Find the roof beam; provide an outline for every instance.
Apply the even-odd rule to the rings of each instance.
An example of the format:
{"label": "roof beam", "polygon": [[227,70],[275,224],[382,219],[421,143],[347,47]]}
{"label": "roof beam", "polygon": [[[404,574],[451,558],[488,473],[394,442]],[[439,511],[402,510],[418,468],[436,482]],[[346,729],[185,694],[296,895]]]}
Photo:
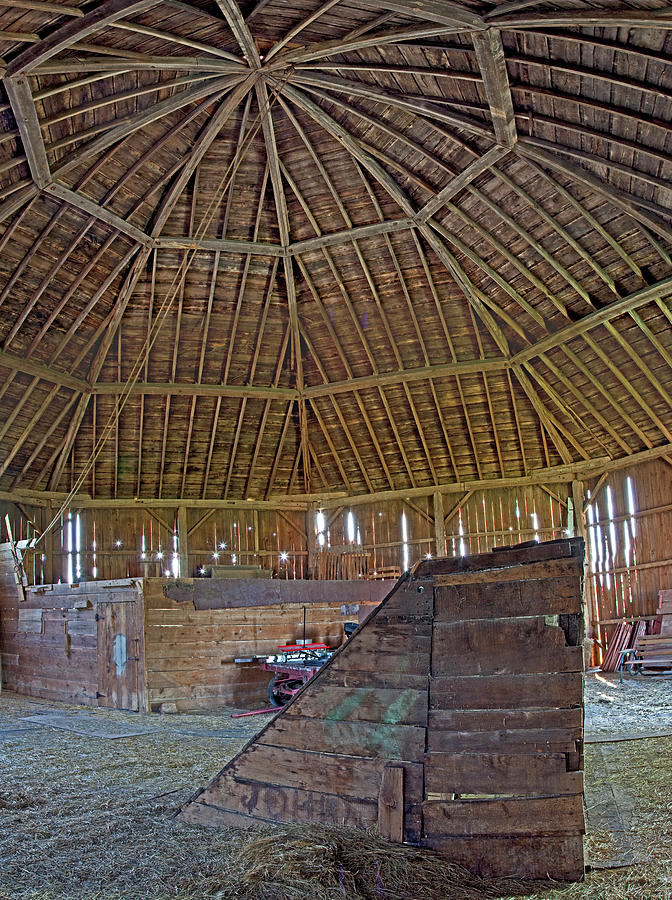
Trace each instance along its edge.
{"label": "roof beam", "polygon": [[409,3],[402,2],[402,0],[359,0],[359,6],[370,9],[390,11],[420,18],[424,20],[451,26],[457,25],[466,29],[482,29],[486,27],[481,17],[459,5],[445,0],[413,0]]}
{"label": "roof beam", "polygon": [[[572,180],[578,182],[599,193],[611,203],[624,211],[638,222],[669,240],[671,225],[661,216],[670,214],[667,211],[633,195],[622,191],[581,166],[563,159],[554,152],[550,152],[528,143],[526,138],[520,138],[516,145],[515,152],[538,163],[542,166],[561,172]],[[598,162],[608,171],[610,163],[605,159]],[[633,169],[632,175],[637,174]]]}
{"label": "roof beam", "polygon": [[12,76],[31,71],[42,63],[53,57],[62,50],[68,48],[109,24],[121,18],[139,13],[157,4],[159,0],[107,0],[101,4],[97,4],[85,15],[74,19],[52,32],[37,44],[25,50],[7,65],[7,74]]}
{"label": "roof beam", "polygon": [[268,387],[264,386],[174,382],[163,383],[155,382],[137,382],[129,388],[126,384],[119,382],[97,382],[94,386],[86,385],[89,392],[99,396],[113,396],[126,392],[133,396],[175,396],[246,399],[269,399],[287,401],[297,399],[300,391],[292,388]]}
{"label": "roof beam", "polygon": [[513,147],[517,139],[514,109],[509,83],[503,46],[499,30],[491,28],[484,32],[475,32],[472,37],[478,63],[483,79],[483,85],[491,116],[496,139],[500,144],[509,148]]}
{"label": "roof beam", "polygon": [[672,294],[672,275],[655,283],[642,288],[623,298],[610,303],[538,341],[511,357],[510,362],[511,366],[517,366],[553,348],[564,344],[592,329],[624,314],[645,305],[650,302]]}
{"label": "roof beam", "polygon": [[[249,241],[239,241],[228,239],[207,238],[177,237],[161,235],[154,240],[154,244],[157,249],[172,250],[192,249],[207,252],[218,252],[256,255],[268,257],[282,257],[286,251],[280,245]],[[348,240],[350,238],[343,236],[342,241]]]}
{"label": "roof beam", "polygon": [[131,238],[138,243],[145,246],[152,246],[152,239],[142,231],[115,214],[101,206],[97,203],[57,183],[49,183],[44,189],[47,194],[64,201],[103,222]]}
{"label": "roof beam", "polygon": [[38,363],[24,357],[17,357],[4,351],[0,350],[0,365],[29,375],[36,376],[49,383],[80,392],[88,392],[92,386],[86,381],[64,372],[53,369],[48,366]]}
{"label": "roof beam", "polygon": [[456,176],[418,211],[414,218],[415,222],[424,224],[440,209],[450,200],[466,187],[477,177],[492,166],[509,152],[507,147],[495,146],[489,150],[479,158],[475,160]]}
{"label": "roof beam", "polygon": [[529,15],[498,15],[498,9],[491,10],[486,16],[488,24],[506,29],[529,28],[562,28],[568,26],[598,27],[672,28],[672,14],[669,6],[658,10],[589,10],[589,9],[565,11],[536,12]]}
{"label": "roof beam", "polygon": [[289,244],[288,251],[292,256],[334,245],[350,241],[354,242],[374,236],[402,231],[413,228],[415,224],[412,219],[406,217],[367,225],[349,228],[336,232],[325,234],[318,237]]}
{"label": "roof beam", "polygon": [[261,65],[259,52],[249,28],[246,24],[238,6],[236,0],[215,0],[218,6],[222,12],[251,69],[259,69]]}
{"label": "roof beam", "polygon": [[43,0],[0,0],[0,7],[10,7],[35,11],[79,18],[84,15],[83,11],[79,8],[64,6],[60,4],[50,3]]}
{"label": "roof beam", "polygon": [[52,180],[43,137],[34,102],[27,78],[22,77],[4,78],[4,84],[19,132],[31,175],[36,185],[42,188]]}

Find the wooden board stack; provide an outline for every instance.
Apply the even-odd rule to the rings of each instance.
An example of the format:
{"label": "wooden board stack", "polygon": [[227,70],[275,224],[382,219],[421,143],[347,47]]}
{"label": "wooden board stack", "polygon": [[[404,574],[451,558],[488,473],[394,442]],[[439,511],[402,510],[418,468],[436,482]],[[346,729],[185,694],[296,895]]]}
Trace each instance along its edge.
{"label": "wooden board stack", "polygon": [[582,721],[583,684],[582,539],[573,539],[473,556],[425,561],[400,580],[394,590],[327,665],[261,733],[179,811],[181,820],[214,825],[253,825],[261,822],[335,823],[365,828],[377,823],[385,836],[437,849],[448,858],[480,874],[579,879],[583,874],[583,788]]}
{"label": "wooden board stack", "polygon": [[672,589],[659,590],[659,599],[657,615],[661,617],[660,635],[672,635]]}

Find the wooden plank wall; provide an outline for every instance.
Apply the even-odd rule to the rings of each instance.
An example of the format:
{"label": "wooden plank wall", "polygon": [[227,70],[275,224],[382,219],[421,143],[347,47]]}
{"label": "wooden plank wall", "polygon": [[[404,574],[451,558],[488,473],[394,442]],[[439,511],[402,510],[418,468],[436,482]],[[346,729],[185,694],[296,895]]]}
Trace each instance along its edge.
{"label": "wooden plank wall", "polygon": [[98,666],[96,610],[99,602],[114,599],[135,601],[137,594],[131,583],[83,583],[78,586],[65,584],[41,587],[29,587],[26,591],[27,599],[20,603],[12,575],[12,557],[5,544],[0,550],[0,648],[2,655],[2,681],[5,688],[25,695],[97,706]]}
{"label": "wooden plank wall", "polygon": [[569,486],[565,484],[552,484],[547,486],[533,485],[494,491],[476,491],[462,495],[452,495],[445,499],[447,555],[455,555],[484,553],[495,547],[509,546],[530,540],[550,541],[564,536],[567,525],[567,499]]}
{"label": "wooden plank wall", "polygon": [[[326,511],[328,549],[333,553],[354,551],[366,553],[368,557],[367,572],[371,577],[384,569],[395,568],[400,572],[427,556],[435,553],[434,538],[433,502],[431,496],[408,501],[390,501],[359,505]],[[407,557],[405,557],[402,536],[402,514],[406,517],[408,542]],[[354,543],[349,540],[348,513],[352,513],[355,538]]]}
{"label": "wooden plank wall", "polygon": [[[609,640],[616,628],[616,621],[626,617],[653,617],[656,613],[659,591],[672,587],[672,469],[670,463],[660,460],[612,473],[607,478],[587,485],[592,494],[591,509],[588,514],[588,598],[592,608],[592,618],[597,622],[596,635],[603,649],[608,648]],[[634,515],[631,515],[630,492],[634,501]],[[631,493],[627,488],[630,479]]]}
{"label": "wooden plank wall", "polygon": [[275,578],[302,579],[307,577],[308,538],[306,532],[306,516],[302,511],[290,510],[284,511],[243,509],[191,510],[187,510],[190,570],[188,576],[196,575],[201,568],[214,564],[227,565],[258,565],[272,572]]}
{"label": "wooden plank wall", "polygon": [[[562,542],[465,558],[426,561],[400,583],[355,635],[271,723],[179,811],[181,820],[205,824],[250,826],[261,822],[334,823],[368,828],[377,821],[389,836],[435,848],[452,860],[482,874],[575,879],[583,877],[582,734],[583,671],[582,540]],[[403,808],[403,821],[393,812]]]}
{"label": "wooden plank wall", "polygon": [[[423,811],[423,843],[480,874],[576,879],[583,876],[583,781],[582,730],[583,678],[582,541],[542,545],[530,553],[525,565],[477,571],[485,565],[497,566],[506,552],[474,559],[468,569],[435,575],[429,714]],[[561,557],[535,560],[547,548]],[[575,555],[559,554],[568,546]]]}
{"label": "wooden plank wall", "polygon": [[387,585],[375,582],[332,582],[316,581],[190,579],[186,580],[149,579],[144,582],[146,671],[149,707],[153,709],[166,702],[175,703],[179,710],[213,708],[217,706],[267,706],[267,688],[271,675],[254,664],[235,664],[235,658],[271,654],[281,645],[303,637],[303,614],[306,610],[306,638],[335,647],[343,642],[343,622],[357,621],[360,614],[374,608],[387,593]]}

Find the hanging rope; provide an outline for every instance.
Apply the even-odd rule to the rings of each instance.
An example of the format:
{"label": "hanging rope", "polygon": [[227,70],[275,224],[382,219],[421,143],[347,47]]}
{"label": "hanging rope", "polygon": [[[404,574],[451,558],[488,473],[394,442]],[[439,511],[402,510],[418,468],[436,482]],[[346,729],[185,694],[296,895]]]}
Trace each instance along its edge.
{"label": "hanging rope", "polygon": [[[55,526],[81,488],[112,433],[149,357],[151,351],[178,295],[184,286],[188,272],[199,248],[193,246],[187,252],[174,277],[124,386],[115,399],[115,405],[80,473],[58,511],[37,539],[36,544],[40,542]],[[250,130],[246,135],[219,183],[196,231],[195,240],[202,238],[211,223],[251,144],[262,125],[264,117],[268,115],[291,74],[291,68],[273,91],[272,95],[259,110]]]}

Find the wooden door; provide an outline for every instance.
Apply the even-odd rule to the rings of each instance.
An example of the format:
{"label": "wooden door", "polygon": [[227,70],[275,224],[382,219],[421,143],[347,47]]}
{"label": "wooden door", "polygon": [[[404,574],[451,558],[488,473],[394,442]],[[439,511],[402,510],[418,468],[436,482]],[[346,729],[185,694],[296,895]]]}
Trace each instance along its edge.
{"label": "wooden door", "polygon": [[97,620],[98,624],[98,706],[139,711],[139,651],[140,645],[138,604],[134,602],[110,602],[98,602]]}

